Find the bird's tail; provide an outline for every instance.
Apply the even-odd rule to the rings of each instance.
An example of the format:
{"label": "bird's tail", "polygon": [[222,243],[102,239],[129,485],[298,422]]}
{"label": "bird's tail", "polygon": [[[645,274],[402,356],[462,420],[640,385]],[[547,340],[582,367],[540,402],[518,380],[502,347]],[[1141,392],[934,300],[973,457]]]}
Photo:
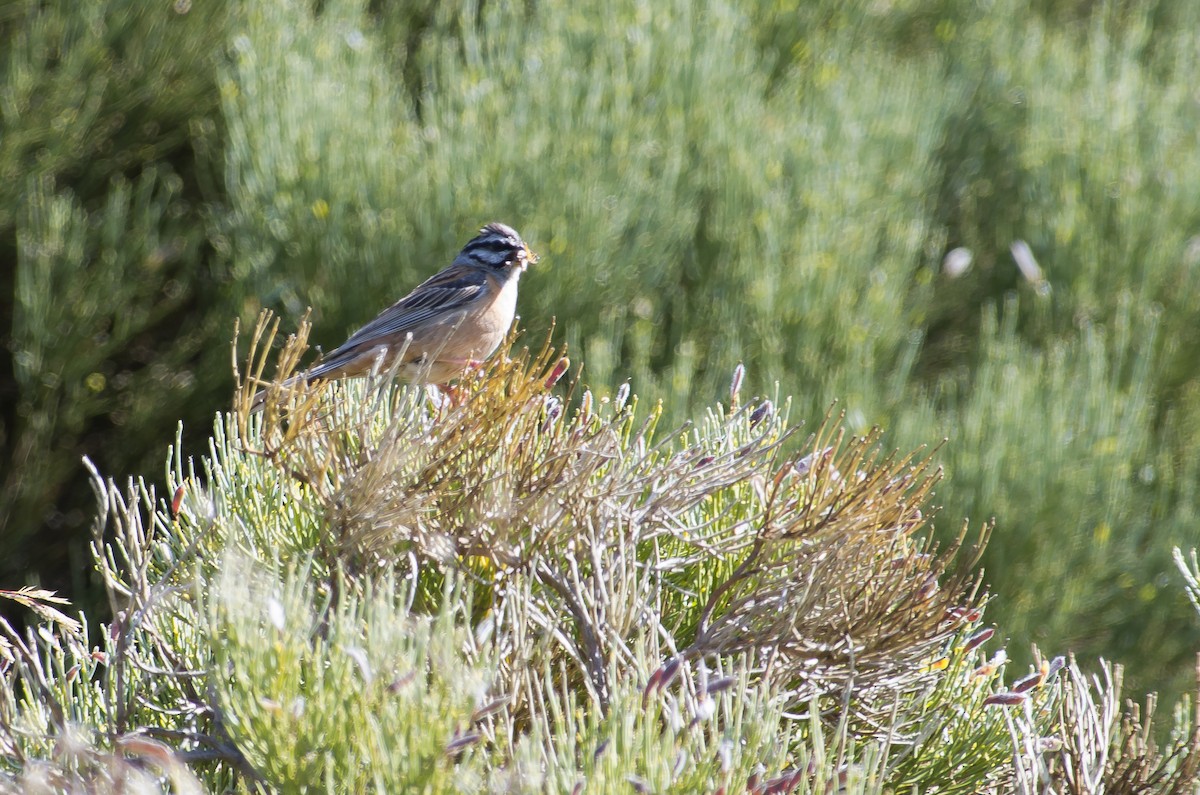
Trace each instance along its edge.
{"label": "bird's tail", "polygon": [[273,388],[282,391],[286,391],[311,379],[308,371],[290,377],[277,385],[259,390],[255,393],[251,399],[250,409],[251,413],[258,413],[262,411],[265,403],[268,390]]}

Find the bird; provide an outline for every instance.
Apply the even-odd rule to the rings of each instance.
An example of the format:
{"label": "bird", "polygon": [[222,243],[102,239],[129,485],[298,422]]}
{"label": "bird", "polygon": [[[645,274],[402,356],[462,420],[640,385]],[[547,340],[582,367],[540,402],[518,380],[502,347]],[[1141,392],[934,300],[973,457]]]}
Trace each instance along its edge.
{"label": "bird", "polygon": [[[449,266],[436,273],[354,333],[347,340],[307,370],[282,382],[284,389],[300,382],[331,380],[364,375],[377,368],[382,372],[396,365],[396,356],[404,356],[396,371],[402,381],[424,384],[444,384],[487,359],[506,336],[515,318],[519,278],[529,265],[538,263],[539,258],[512,227],[498,222],[487,223],[463,248]],[[262,406],[263,392],[255,396],[255,408]]]}

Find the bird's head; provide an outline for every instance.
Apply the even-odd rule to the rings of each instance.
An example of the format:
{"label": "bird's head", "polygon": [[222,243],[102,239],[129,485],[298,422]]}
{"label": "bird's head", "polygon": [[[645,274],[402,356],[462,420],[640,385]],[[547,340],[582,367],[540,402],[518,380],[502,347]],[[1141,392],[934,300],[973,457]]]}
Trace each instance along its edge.
{"label": "bird's head", "polygon": [[460,254],[460,258],[479,266],[505,271],[511,270],[522,271],[530,264],[535,264],[539,258],[528,246],[514,229],[502,223],[492,222],[483,227],[478,235],[468,242]]}

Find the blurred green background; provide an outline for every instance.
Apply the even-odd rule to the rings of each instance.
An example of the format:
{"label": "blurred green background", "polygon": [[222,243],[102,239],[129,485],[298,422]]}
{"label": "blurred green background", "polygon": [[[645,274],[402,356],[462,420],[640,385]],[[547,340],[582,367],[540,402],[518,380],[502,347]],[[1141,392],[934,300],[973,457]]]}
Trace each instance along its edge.
{"label": "blurred green background", "polygon": [[[445,263],[483,222],[513,223],[545,258],[523,281],[522,322],[536,342],[552,320],[600,394],[627,381],[680,422],[725,395],[735,365],[748,364],[747,391],[794,396],[792,418],[817,422],[836,398],[852,431],[883,425],[889,445],[905,449],[942,440],[939,533],[997,518],[984,563],[994,619],[1020,659],[1032,644],[1126,663],[1130,689],[1179,693],[1190,681],[1200,633],[1169,558],[1171,546],[1200,544],[1200,90],[1200,4],[1189,0],[816,0],[754,3],[543,0],[509,3],[96,0],[7,0],[0,9],[0,587],[43,582],[88,605],[95,598],[85,545],[95,506],[79,458],[86,453],[107,473],[158,473],[178,421],[195,453],[232,392],[229,342],[234,321],[272,307],[290,328],[311,304],[317,342],[328,347]],[[1026,278],[1013,260],[1016,241],[1025,241],[1044,278]],[[970,251],[970,269],[953,277],[942,263],[958,247]]]}

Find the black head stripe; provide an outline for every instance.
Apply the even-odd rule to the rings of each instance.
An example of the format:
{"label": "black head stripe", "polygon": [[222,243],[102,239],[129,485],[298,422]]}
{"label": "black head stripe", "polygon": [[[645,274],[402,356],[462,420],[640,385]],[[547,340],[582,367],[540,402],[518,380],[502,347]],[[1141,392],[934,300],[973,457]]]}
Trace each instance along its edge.
{"label": "black head stripe", "polygon": [[466,244],[460,256],[466,257],[474,261],[494,267],[502,267],[517,260],[521,252],[525,251],[525,245],[516,231],[506,225],[499,223],[490,223],[482,228],[479,234]]}

